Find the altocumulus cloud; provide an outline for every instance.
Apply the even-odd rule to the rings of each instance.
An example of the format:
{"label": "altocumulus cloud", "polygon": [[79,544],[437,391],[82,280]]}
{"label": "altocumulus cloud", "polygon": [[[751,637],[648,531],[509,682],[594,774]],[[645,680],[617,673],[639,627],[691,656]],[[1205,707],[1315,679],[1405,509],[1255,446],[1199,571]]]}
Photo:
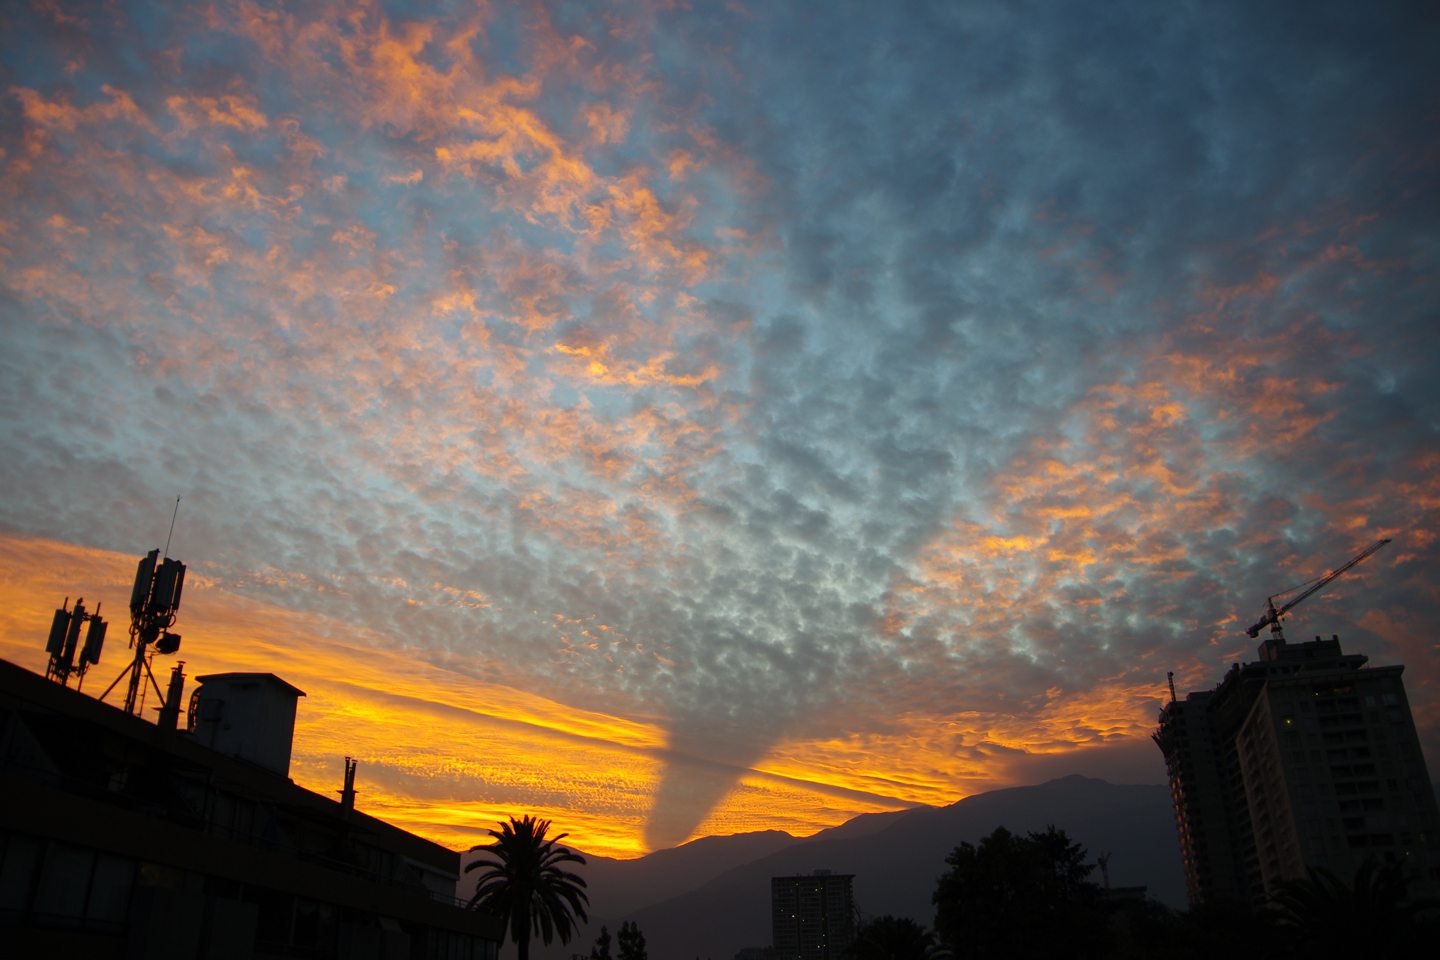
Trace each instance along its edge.
{"label": "altocumulus cloud", "polygon": [[1397,543],[1297,618],[1296,633],[1339,632],[1351,648],[1407,663],[1427,740],[1436,738],[1437,384],[1435,19],[1412,5],[898,4],[487,7],[220,3],[203,10],[40,4],[7,13],[0,133],[0,395],[0,521],[13,532],[130,553],[149,545],[171,488],[187,497],[180,549],[223,589],[348,624],[481,681],[659,725],[666,743],[644,837],[650,847],[684,840],[751,767],[908,801],[953,799],[970,785],[1005,782],[1026,758],[1142,739],[1169,669],[1197,688],[1249,648],[1240,633],[1270,593],[1320,574],[1380,535]]}

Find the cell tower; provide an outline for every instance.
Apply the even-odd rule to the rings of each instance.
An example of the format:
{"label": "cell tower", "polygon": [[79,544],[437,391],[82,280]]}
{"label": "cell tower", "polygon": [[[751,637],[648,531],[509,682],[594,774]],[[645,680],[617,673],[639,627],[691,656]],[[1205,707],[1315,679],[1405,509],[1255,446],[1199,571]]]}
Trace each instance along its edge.
{"label": "cell tower", "polygon": [[[69,600],[68,596],[60,608],[55,611],[46,647],[49,656],[46,677],[67,686],[70,678],[76,677],[82,685],[84,675],[90,666],[99,662],[108,625],[99,615],[99,603],[93,613],[87,613],[82,598],[78,598],[73,609],[68,608]],[[77,665],[75,659],[81,628],[88,622],[89,626]]]}
{"label": "cell tower", "polygon": [[143,683],[146,677],[164,705],[169,699],[155,679],[150,665],[155,654],[172,655],[179,650],[181,635],[169,631],[176,618],[183,588],[186,566],[178,560],[160,557],[160,549],[150,551],[139,563],[130,600],[130,645],[134,652],[133,660],[100,697],[102,701],[123,680],[128,679],[124,709],[128,713],[140,715],[147,689]]}

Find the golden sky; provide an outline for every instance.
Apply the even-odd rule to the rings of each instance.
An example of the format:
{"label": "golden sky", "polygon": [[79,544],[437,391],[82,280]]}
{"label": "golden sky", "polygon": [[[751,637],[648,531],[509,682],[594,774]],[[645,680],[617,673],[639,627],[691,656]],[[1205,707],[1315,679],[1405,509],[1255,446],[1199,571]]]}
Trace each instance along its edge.
{"label": "golden sky", "polygon": [[[291,775],[298,784],[327,795],[339,788],[345,755],[361,760],[359,808],[457,849],[479,842],[498,818],[529,811],[551,819],[585,851],[621,858],[647,852],[644,831],[663,769],[671,765],[690,766],[697,780],[712,776],[726,784],[724,798],[685,838],[774,829],[804,836],[864,813],[954,802],[976,788],[1010,783],[990,764],[963,761],[953,753],[966,734],[1008,749],[1058,751],[1101,728],[1109,736],[1146,736],[1154,693],[1109,689],[1067,711],[1049,710],[1038,728],[974,714],[958,720],[959,730],[936,729],[933,718],[904,717],[907,733],[889,737],[846,736],[824,740],[782,743],[750,768],[709,771],[714,762],[673,752],[663,722],[622,718],[572,707],[506,686],[485,683],[426,659],[424,652],[359,628],[235,595],[207,579],[198,563],[187,576],[181,616],[174,629],[184,637],[180,653],[154,661],[162,688],[174,663],[184,661],[189,691],[201,675],[234,671],[271,672],[306,691],[298,711]],[[34,539],[4,537],[0,550],[0,657],[43,673],[50,613],[35,598],[79,599],[112,623],[105,652],[80,689],[98,697],[128,662],[123,617],[136,557]],[[158,700],[151,692],[145,714],[152,717]],[[123,700],[118,690],[106,702]]]}

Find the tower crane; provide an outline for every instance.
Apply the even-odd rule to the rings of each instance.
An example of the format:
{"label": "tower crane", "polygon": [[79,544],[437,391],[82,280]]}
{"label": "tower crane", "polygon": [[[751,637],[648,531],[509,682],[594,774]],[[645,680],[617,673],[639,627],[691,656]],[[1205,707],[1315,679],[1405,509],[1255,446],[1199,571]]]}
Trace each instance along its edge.
{"label": "tower crane", "polygon": [[1273,634],[1283,639],[1281,624],[1281,618],[1296,606],[1325,587],[1353,567],[1365,560],[1384,546],[1390,543],[1392,539],[1386,538],[1378,541],[1332,572],[1316,581],[1303,592],[1277,610],[1271,597],[1267,599],[1268,610],[1262,618],[1245,631],[1250,638],[1256,638],[1264,627],[1269,625]]}

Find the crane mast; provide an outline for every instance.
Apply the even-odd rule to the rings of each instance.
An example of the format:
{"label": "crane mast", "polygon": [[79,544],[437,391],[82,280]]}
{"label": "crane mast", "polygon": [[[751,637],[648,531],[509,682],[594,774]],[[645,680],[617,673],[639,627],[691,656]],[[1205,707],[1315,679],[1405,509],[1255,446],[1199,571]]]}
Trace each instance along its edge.
{"label": "crane mast", "polygon": [[1273,634],[1284,639],[1280,619],[1306,599],[1324,588],[1330,583],[1389,543],[1392,539],[1386,538],[1378,541],[1340,567],[1317,581],[1302,593],[1277,610],[1271,597],[1267,599],[1268,610],[1262,618],[1245,631],[1250,638],[1256,638],[1264,627],[1269,625]]}

